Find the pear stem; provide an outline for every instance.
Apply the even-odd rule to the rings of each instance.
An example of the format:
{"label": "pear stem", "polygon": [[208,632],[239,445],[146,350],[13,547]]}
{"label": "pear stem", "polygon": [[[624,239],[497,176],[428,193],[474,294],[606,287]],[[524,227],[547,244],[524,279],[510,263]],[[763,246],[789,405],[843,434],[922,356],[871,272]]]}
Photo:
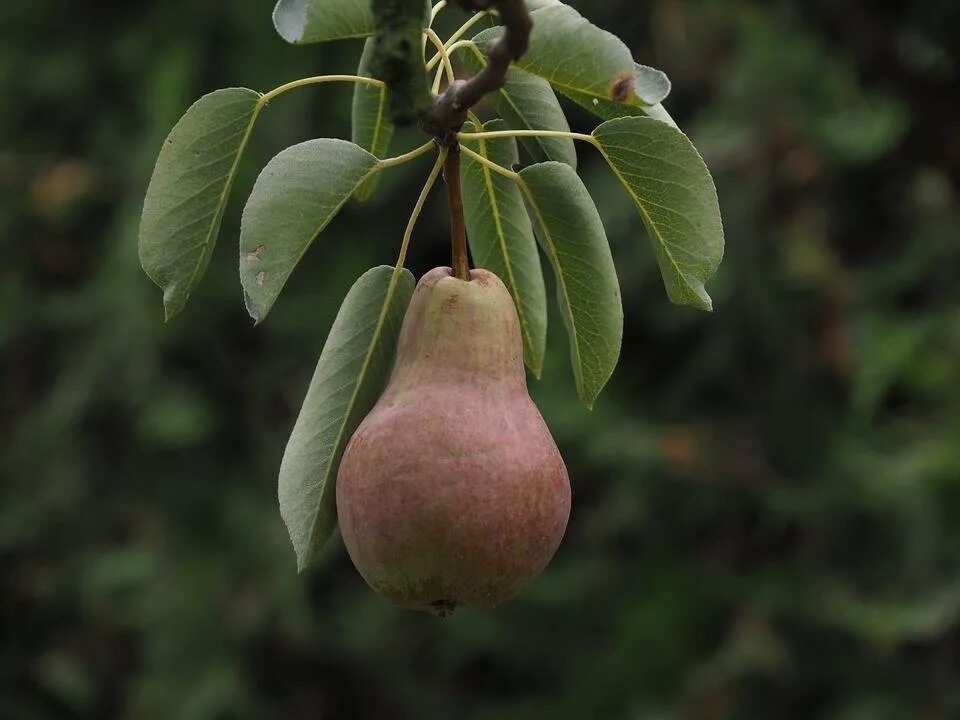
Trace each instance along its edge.
{"label": "pear stem", "polygon": [[470,272],[460,175],[460,147],[456,145],[449,149],[444,165],[444,178],[448,193],[451,223],[452,263],[453,275],[460,280],[470,281]]}

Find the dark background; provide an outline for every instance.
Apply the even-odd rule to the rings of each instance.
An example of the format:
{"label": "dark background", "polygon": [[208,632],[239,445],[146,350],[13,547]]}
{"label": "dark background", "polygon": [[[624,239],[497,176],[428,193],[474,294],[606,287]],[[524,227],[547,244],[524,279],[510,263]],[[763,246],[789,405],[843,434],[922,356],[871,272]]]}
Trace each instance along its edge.
{"label": "dark background", "polygon": [[[0,7],[0,713],[2,720],[102,719],[390,718],[707,720],[740,719],[932,720],[960,717],[960,81],[960,5],[952,0],[900,2],[674,0],[574,2],[593,22],[617,31],[640,61],[666,69],[676,86],[667,106],[704,154],[716,178],[726,226],[727,258],[710,288],[717,310],[711,316],[668,304],[644,230],[628,198],[589,148],[580,147],[584,178],[603,214],[618,266],[628,321],[619,369],[592,415],[576,401],[561,320],[553,313],[545,378],[530,385],[570,466],[575,495],[571,526],[554,563],[520,598],[493,612],[462,611],[445,621],[392,609],[366,588],[336,539],[311,571],[299,577],[276,503],[276,475],[285,442],[339,301],[357,276],[371,265],[391,262],[429,160],[390,172],[369,205],[350,205],[314,246],[263,327],[252,329],[235,275],[239,212],[260,167],[283,147],[314,136],[349,136],[350,90],[343,86],[299,90],[273,102],[254,133],[209,273],[184,314],[164,326],[159,292],[137,266],[137,226],[144,192],[162,139],[193,99],[218,87],[243,85],[263,91],[305,74],[352,72],[361,48],[356,41],[293,49],[278,39],[269,20],[272,2],[5,0]],[[417,274],[447,261],[445,202],[436,192],[414,238],[411,267]],[[574,129],[592,130],[591,118],[571,107]],[[412,131],[393,144],[398,152],[421,141]]]}

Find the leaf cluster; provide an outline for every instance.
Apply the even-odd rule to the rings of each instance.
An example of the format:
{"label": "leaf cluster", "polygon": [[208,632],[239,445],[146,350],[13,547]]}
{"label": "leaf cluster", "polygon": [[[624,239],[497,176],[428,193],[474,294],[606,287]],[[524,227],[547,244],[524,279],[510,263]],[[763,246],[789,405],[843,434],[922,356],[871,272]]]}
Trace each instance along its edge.
{"label": "leaf cluster", "polygon": [[[461,174],[469,242],[475,262],[501,276],[514,298],[521,321],[525,362],[535,377],[541,375],[547,338],[547,299],[540,252],[553,272],[577,390],[584,404],[591,409],[618,364],[624,320],[617,269],[596,204],[578,173],[577,141],[600,153],[637,210],[658,262],[669,299],[678,304],[713,309],[705,287],[723,256],[723,235],[716,189],[701,156],[660,105],[671,89],[666,74],[636,62],[624,42],[557,0],[528,1],[534,24],[528,51],[508,70],[505,86],[492,95],[493,119],[477,118],[458,136],[465,158]],[[207,267],[243,152],[260,114],[274,98],[302,86],[345,81],[355,85],[351,141],[327,138],[308,141],[282,151],[263,169],[243,210],[238,264],[247,310],[256,323],[263,322],[305,253],[349,199],[368,199],[380,173],[432,151],[431,142],[392,158],[387,157],[400,104],[409,110],[416,102],[391,97],[380,77],[400,82],[414,93],[427,72],[434,72],[433,93],[454,79],[454,62],[473,74],[485,67],[487,47],[503,32],[492,12],[474,14],[444,43],[430,27],[445,2],[416,17],[411,30],[409,4],[361,0],[279,0],[273,16],[279,34],[293,44],[366,37],[356,75],[307,77],[264,94],[241,88],[216,91],[199,100],[178,123],[163,146],[144,202],[139,253],[146,273],[162,288],[167,319],[181,311]],[[344,441],[376,400],[388,374],[396,335],[387,329],[405,310],[403,259],[422,201],[411,219],[394,273],[364,275],[349,293],[322,355],[281,469],[281,507],[303,568],[332,530],[329,502]],[[604,120],[590,135],[570,132],[557,92]],[[398,77],[410,68],[411,52],[422,58],[424,75]],[[375,27],[375,15],[395,19],[393,25]],[[467,37],[480,22],[490,26]],[[337,336],[351,327],[349,342]]]}

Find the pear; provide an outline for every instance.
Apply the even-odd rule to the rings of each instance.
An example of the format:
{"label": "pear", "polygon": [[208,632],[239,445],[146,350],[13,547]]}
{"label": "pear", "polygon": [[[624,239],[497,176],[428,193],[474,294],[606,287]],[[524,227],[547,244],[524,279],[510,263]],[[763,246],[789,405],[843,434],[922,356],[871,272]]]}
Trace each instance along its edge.
{"label": "pear", "polygon": [[352,562],[372,589],[397,605],[447,615],[460,605],[488,608],[504,602],[544,570],[558,548],[569,518],[571,494],[567,471],[552,436],[527,391],[519,320],[511,295],[499,278],[485,270],[472,270],[470,282],[455,278],[449,268],[436,268],[421,278],[403,321],[393,372],[383,395],[352,436],[341,462],[337,483],[337,508],[341,533]]}

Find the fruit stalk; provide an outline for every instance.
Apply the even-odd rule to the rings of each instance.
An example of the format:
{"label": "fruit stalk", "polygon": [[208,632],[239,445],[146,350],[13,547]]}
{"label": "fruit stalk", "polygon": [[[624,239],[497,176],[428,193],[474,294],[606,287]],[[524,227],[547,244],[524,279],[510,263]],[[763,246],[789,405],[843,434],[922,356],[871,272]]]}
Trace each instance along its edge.
{"label": "fruit stalk", "polygon": [[458,145],[451,148],[444,163],[444,179],[447,188],[450,212],[452,252],[452,268],[454,277],[466,281],[470,281],[470,273],[460,174],[460,154]]}

